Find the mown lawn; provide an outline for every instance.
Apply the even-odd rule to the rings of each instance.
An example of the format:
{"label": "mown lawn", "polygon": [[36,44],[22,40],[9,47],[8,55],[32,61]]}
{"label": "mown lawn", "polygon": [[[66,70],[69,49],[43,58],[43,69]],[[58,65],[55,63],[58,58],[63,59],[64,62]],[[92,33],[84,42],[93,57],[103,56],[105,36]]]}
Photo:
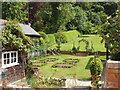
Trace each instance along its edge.
{"label": "mown lawn", "polygon": [[[61,44],[61,50],[70,51],[72,50],[73,44],[73,42],[75,46],[78,47],[79,45],[78,41],[82,39],[85,39],[89,41],[90,43],[90,47],[91,45],[91,40],[93,44],[93,46],[95,51],[105,51],[104,43],[101,43],[101,37],[98,36],[100,35],[82,35],[79,37],[75,38],[67,43],[65,43]],[[82,42],[80,44],[80,49],[78,50],[82,51],[85,51],[85,44],[86,43]]]}
{"label": "mown lawn", "polygon": [[[66,55],[53,55],[49,56],[43,58],[48,58],[53,57],[58,58],[58,60],[54,62],[47,62],[47,64],[43,66],[39,67],[37,68],[39,68],[41,72],[40,75],[46,77],[58,77],[59,78],[63,76],[63,77],[68,78],[75,78],[83,80],[84,79],[90,79],[91,78],[90,71],[89,69],[86,69],[86,66],[88,62],[90,57],[91,57],[93,56],[82,57],[78,56]],[[59,62],[63,62],[64,59],[68,59],[66,58],[71,58],[75,59],[76,58],[81,60],[74,66],[70,68],[53,68],[51,67],[54,63]]]}

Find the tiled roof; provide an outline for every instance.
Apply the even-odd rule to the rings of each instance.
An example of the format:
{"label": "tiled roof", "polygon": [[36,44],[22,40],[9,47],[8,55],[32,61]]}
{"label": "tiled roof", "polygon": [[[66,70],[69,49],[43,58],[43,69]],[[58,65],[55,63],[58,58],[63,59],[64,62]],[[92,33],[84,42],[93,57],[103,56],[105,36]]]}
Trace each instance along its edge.
{"label": "tiled roof", "polygon": [[[22,24],[21,23],[19,24],[25,34],[31,36],[31,35],[36,36],[40,36],[39,32],[38,34],[32,27],[28,26],[30,25]],[[1,19],[0,20],[0,30],[2,30],[6,27],[5,26],[4,24],[5,20]]]}

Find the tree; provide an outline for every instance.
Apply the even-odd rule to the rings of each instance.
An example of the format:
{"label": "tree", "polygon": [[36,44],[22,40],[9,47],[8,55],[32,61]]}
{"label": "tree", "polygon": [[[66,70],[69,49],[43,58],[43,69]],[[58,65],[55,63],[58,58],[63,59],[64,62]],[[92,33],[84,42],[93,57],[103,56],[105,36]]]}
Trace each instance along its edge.
{"label": "tree", "polygon": [[[72,20],[70,24],[71,24],[76,27],[77,27],[77,30],[82,33],[89,33],[90,31],[91,26],[92,28],[92,24],[89,20],[88,22],[87,14],[84,12],[85,11],[81,9],[83,8],[76,6],[75,9],[76,15],[74,19]],[[70,25],[69,24],[69,26],[70,26]]]}
{"label": "tree", "polygon": [[2,18],[5,19],[13,19],[11,20],[16,19],[21,23],[26,23],[28,19],[27,14],[28,16],[28,11],[26,10],[27,8],[27,3],[25,2],[4,2],[2,5]]}
{"label": "tree", "polygon": [[107,43],[108,47],[112,54],[113,53],[120,53],[120,46],[119,48],[120,44],[120,6],[118,9],[118,12],[119,10],[118,14],[114,17],[109,18],[107,22],[98,27],[96,28],[98,28],[98,32],[103,39],[102,41],[105,41]]}
{"label": "tree", "polygon": [[66,24],[72,20],[73,19],[74,19],[75,14],[73,4],[71,3],[62,3],[58,2],[56,3],[44,3],[43,8],[39,9],[41,10],[36,14],[36,21],[33,26],[34,26],[34,28],[38,31],[43,31],[47,33],[56,33],[58,31],[62,31],[66,30]]}

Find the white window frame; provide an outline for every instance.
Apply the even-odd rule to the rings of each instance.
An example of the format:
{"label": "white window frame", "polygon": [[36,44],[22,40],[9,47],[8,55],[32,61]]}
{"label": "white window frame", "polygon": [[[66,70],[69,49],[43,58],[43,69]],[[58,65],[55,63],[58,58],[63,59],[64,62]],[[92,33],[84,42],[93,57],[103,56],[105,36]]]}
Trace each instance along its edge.
{"label": "white window frame", "polygon": [[[18,51],[5,51],[7,52],[2,52],[2,68],[5,68],[17,65],[19,64],[18,61]],[[11,54],[13,53],[14,53],[15,53],[16,53],[16,57],[15,57],[14,54],[13,54],[13,56],[12,58]],[[7,59],[9,59],[9,63],[7,64]],[[9,58],[7,58],[7,54],[9,54]],[[4,54],[6,54],[6,58],[5,57],[4,59]],[[6,60],[6,64],[4,64],[5,59],[6,59]],[[14,63],[14,58],[15,58],[16,58],[16,60]],[[13,59],[13,62],[11,62],[12,60]]]}

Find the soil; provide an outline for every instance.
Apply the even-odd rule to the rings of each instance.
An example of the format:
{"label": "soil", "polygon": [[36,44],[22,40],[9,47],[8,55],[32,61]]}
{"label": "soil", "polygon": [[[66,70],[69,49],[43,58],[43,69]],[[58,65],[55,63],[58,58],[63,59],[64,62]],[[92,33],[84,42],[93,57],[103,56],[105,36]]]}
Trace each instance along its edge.
{"label": "soil", "polygon": [[44,63],[33,63],[33,65],[42,65],[46,63]]}
{"label": "soil", "polygon": [[72,64],[57,64],[57,66],[72,66]]}
{"label": "soil", "polygon": [[48,61],[55,61],[57,59],[55,58],[48,58],[44,60]]}
{"label": "soil", "polygon": [[69,60],[64,60],[66,61],[77,62],[79,60],[75,59],[67,59]]}

